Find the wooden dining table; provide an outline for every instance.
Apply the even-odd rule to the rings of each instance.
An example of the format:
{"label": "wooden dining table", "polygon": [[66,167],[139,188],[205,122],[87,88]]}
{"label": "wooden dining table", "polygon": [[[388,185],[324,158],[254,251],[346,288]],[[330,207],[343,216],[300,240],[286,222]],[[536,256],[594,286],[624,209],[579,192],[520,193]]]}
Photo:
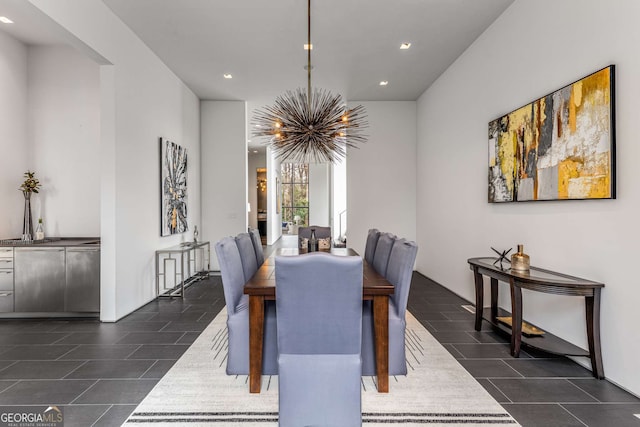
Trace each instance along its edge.
{"label": "wooden dining table", "polygon": [[[249,378],[250,393],[260,393],[261,386],[264,322],[264,308],[266,300],[275,300],[276,294],[275,256],[297,256],[307,252],[297,248],[279,248],[271,255],[244,286],[244,293],[249,295],[249,357],[250,361]],[[376,366],[378,392],[386,394],[389,390],[388,367],[388,303],[389,297],[394,291],[394,286],[390,283],[363,259],[363,300],[373,300],[373,313]],[[338,256],[358,256],[357,252],[350,248],[332,248],[325,251]]]}

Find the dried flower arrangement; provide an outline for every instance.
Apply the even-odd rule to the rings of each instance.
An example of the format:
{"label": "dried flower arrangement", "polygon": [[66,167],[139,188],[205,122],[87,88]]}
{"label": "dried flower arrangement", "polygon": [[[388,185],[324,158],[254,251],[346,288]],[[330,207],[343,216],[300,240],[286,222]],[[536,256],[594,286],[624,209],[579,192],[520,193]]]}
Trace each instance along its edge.
{"label": "dried flower arrangement", "polygon": [[35,176],[35,172],[28,171],[24,173],[25,180],[22,184],[19,189],[20,190],[26,193],[38,193],[41,186],[39,180]]}

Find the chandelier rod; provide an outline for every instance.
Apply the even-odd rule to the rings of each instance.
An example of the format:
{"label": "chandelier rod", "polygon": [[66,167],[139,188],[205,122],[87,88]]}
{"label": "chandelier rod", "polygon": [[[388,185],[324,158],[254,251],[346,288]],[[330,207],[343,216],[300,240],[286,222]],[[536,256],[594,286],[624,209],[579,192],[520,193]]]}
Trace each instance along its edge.
{"label": "chandelier rod", "polygon": [[311,52],[312,48],[311,41],[311,14],[310,10],[311,4],[311,0],[308,0],[308,39],[307,50],[308,62],[307,66],[308,76],[308,89],[307,98],[309,109],[311,109],[311,89],[312,91],[311,82]]}

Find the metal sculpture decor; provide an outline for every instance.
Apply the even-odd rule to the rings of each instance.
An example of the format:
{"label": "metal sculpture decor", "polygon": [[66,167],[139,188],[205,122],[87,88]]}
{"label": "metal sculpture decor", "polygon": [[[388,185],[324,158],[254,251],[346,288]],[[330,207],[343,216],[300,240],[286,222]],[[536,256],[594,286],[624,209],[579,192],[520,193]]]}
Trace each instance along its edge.
{"label": "metal sculpture decor", "polygon": [[499,251],[492,247],[491,248],[499,257],[495,260],[493,264],[495,265],[500,262],[500,268],[502,268],[502,263],[503,261],[511,263],[510,259],[507,256],[512,249],[513,248],[509,248],[508,250]]}
{"label": "metal sculpture decor", "polygon": [[326,162],[337,163],[346,157],[347,148],[358,148],[357,143],[364,143],[367,139],[362,130],[368,127],[364,107],[360,105],[348,110],[340,95],[321,89],[312,89],[311,80],[311,0],[308,0],[308,11],[307,80],[308,86],[306,90],[302,88],[287,92],[277,98],[274,106],[268,106],[256,111],[252,120],[254,137],[269,137],[268,142],[277,158],[284,160],[303,163],[312,162],[321,163]]}

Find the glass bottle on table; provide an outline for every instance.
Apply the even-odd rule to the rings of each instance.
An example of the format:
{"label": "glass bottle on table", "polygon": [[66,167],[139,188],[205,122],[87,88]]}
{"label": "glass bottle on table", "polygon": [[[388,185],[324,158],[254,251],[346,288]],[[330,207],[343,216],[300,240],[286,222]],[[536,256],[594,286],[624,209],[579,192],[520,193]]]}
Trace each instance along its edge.
{"label": "glass bottle on table", "polygon": [[309,246],[308,250],[309,252],[313,252],[318,250],[318,245],[315,233],[315,229],[311,229],[311,236],[309,240]]}
{"label": "glass bottle on table", "polygon": [[35,240],[44,240],[44,234],[43,223],[42,218],[39,218],[38,221],[37,227],[35,231]]}

